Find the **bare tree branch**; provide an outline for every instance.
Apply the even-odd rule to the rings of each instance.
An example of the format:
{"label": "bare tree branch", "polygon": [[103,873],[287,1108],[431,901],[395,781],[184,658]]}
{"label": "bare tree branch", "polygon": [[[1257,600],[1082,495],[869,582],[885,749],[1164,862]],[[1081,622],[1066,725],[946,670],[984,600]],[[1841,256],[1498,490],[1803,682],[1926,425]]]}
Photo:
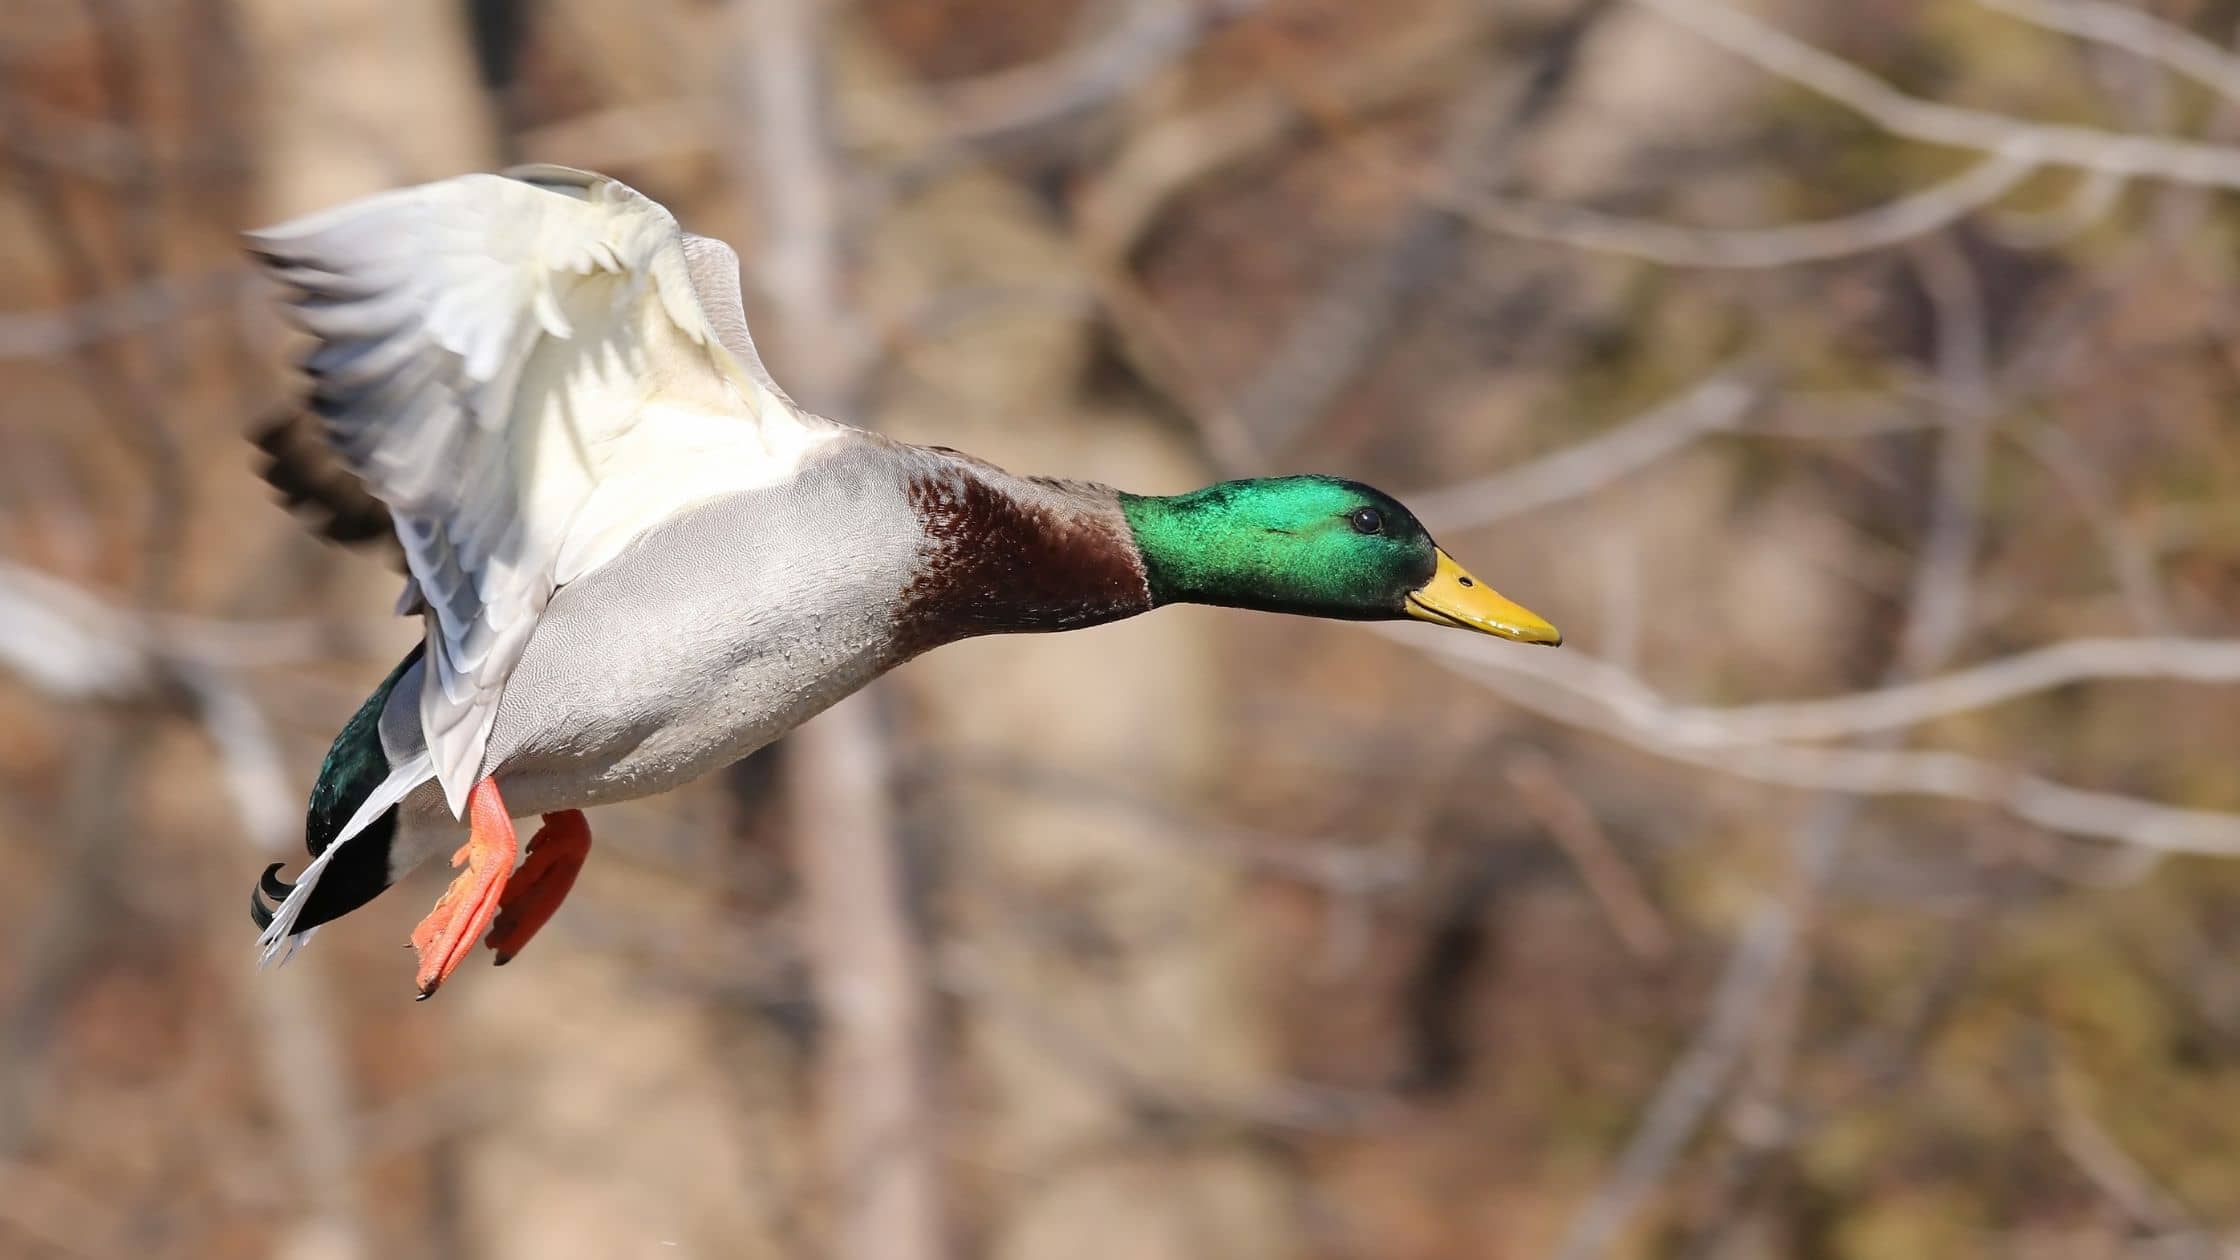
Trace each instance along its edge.
{"label": "bare tree branch", "polygon": [[1981,5],[2032,24],[2119,48],[2177,73],[2234,102],[2240,103],[2240,58],[2212,42],[2136,7],[2099,0],[1976,0]]}
{"label": "bare tree branch", "polygon": [[174,321],[199,310],[243,301],[261,291],[261,285],[246,268],[228,268],[192,276],[165,274],[144,285],[99,295],[65,309],[0,312],[0,359],[40,359],[63,355],[99,340],[135,334]]}
{"label": "bare tree branch", "polygon": [[[1805,748],[1801,742],[1890,734],[1928,721],[2098,679],[2151,679],[2228,684],[2240,680],[2240,641],[2161,638],[2082,639],[2063,642],[1971,667],[1829,699],[1719,708],[1674,704],[1629,672],[1573,650],[1554,660],[1442,637],[1420,639],[1401,631],[1394,635],[1547,716],[1603,733],[1660,756],[1762,782],[1869,795],[1918,794],[1989,805],[2057,832],[2137,844],[2156,850],[2219,853],[2240,851],[2240,815],[2169,807],[2127,796],[2087,791],[1962,754],[1881,748]],[[1551,478],[1558,488],[1597,483],[1604,464],[1631,466],[1635,461],[1584,460],[1598,475]],[[1537,504],[1561,495],[1530,493],[1522,501]],[[1570,461],[1579,447],[1543,462]],[[1974,354],[1952,352],[1963,364]]]}
{"label": "bare tree branch", "polygon": [[[1790,838],[1791,874],[1788,888],[1763,895],[1742,940],[1730,952],[1715,999],[1688,1050],[1666,1075],[1615,1167],[1576,1214],[1557,1252],[1560,1260],[1589,1260],[1604,1253],[1698,1129],[1742,1062],[1752,1032],[1774,1007],[1782,973],[1810,965],[1798,945],[1819,904],[1821,886],[1838,860],[1858,809],[1857,794],[1826,793]],[[1918,553],[1903,624],[1884,674],[1885,686],[1940,667],[1958,650],[1967,629],[1988,452],[1986,342],[1980,293],[1963,256],[1949,246],[1916,252],[1936,321],[1937,367],[1953,398],[1934,475],[1927,537]],[[1890,754],[1896,733],[1875,733],[1866,754]],[[1729,755],[1723,765],[1772,750],[1760,748]]]}
{"label": "bare tree branch", "polygon": [[1355,52],[1304,89],[1255,86],[1208,105],[1143,128],[1111,159],[1076,199],[1077,236],[1084,254],[1097,266],[1121,266],[1179,196],[1204,180],[1260,155],[1310,124],[1302,99],[1308,95],[1325,107],[1357,114],[1425,96],[1480,40],[1487,20],[1480,6],[1459,6],[1459,11],[1409,26],[1393,37]]}
{"label": "bare tree branch", "polygon": [[1851,63],[1786,34],[1743,11],[1714,0],[1634,0],[1645,7],[1775,75],[1841,103],[1895,135],[1929,144],[1981,151],[2017,159],[2125,176],[2240,189],[2240,150],[2168,138],[2036,122],[1929,101],[1907,95]]}
{"label": "bare tree branch", "polygon": [[1129,92],[1193,48],[1208,25],[1256,8],[1262,0],[1124,0],[1105,32],[1047,59],[958,82],[937,84],[881,105],[886,109],[922,112],[929,94],[945,141],[975,143],[1074,117]]}
{"label": "bare tree branch", "polygon": [[[1963,754],[1883,748],[1822,748],[1775,741],[1702,741],[1715,720],[1707,710],[1676,721],[1671,708],[1635,687],[1612,688],[1609,675],[1591,666],[1574,674],[1516,658],[1513,652],[1465,658],[1402,629],[1384,632],[1544,716],[1604,735],[1660,757],[1748,780],[1866,796],[1919,795],[1990,806],[2058,833],[2134,844],[2165,852],[2240,854],[2240,814],[2176,808],[2128,796],[2078,789],[2017,769]],[[1887,708],[1872,693],[1805,716],[1798,726],[1833,729],[1835,716],[1861,722],[1853,731],[1889,733],[1897,716],[1930,712],[1963,694],[1938,692],[1899,690],[1904,699]],[[2097,647],[2073,657],[2059,647],[2017,670],[1998,669],[1980,695],[1994,693],[2040,669],[2053,677],[2097,654]],[[2227,664],[2226,644],[2216,644],[2211,664]],[[2119,669],[2140,663],[2122,658]],[[1968,685],[1985,686],[1980,674]]]}
{"label": "bare tree branch", "polygon": [[[786,768],[793,852],[801,877],[813,989],[830,1033],[822,1049],[817,1103],[828,1183],[837,1203],[835,1254],[846,1260],[936,1260],[949,1250],[936,1165],[936,1118],[930,1098],[931,1011],[926,967],[907,907],[907,887],[893,814],[889,751],[875,713],[875,692],[851,696],[793,735]],[[827,65],[826,19],[817,0],[743,0],[734,8],[751,143],[737,158],[737,181],[760,192],[766,225],[761,271],[780,315],[787,359],[805,404],[821,410],[843,406],[862,365],[860,328],[846,307],[841,274],[841,217],[822,77]]]}
{"label": "bare tree branch", "polygon": [[1435,530],[1476,529],[1590,493],[1633,472],[1653,465],[1707,434],[1737,429],[1760,394],[1739,368],[1718,371],[1686,392],[1601,435],[1538,460],[1476,481],[1412,496],[1419,515]]}
{"label": "bare tree branch", "polygon": [[1832,260],[1887,248],[1935,232],[2001,199],[2039,167],[2036,161],[2020,153],[1998,153],[1953,178],[1871,209],[1828,220],[1740,230],[1697,228],[1606,214],[1595,210],[1498,196],[1474,196],[1427,183],[1423,194],[1479,228],[1510,236],[1629,257],[1670,266],[1728,269],[1765,269]]}
{"label": "bare tree branch", "polygon": [[57,577],[0,559],[0,660],[46,690],[70,698],[124,698],[143,692],[150,683],[145,670],[152,660],[159,668],[244,669],[328,659],[339,651],[355,655],[372,654],[379,634],[373,625],[314,620],[228,621],[188,615],[132,611]]}
{"label": "bare tree branch", "polygon": [[[10,154],[34,222],[62,278],[69,302],[62,310],[89,326],[68,348],[76,376],[122,444],[136,456],[149,483],[148,505],[141,539],[137,584],[141,605],[152,609],[164,603],[178,572],[177,544],[190,507],[191,487],[176,433],[155,389],[92,323],[107,270],[93,245],[88,224],[73,213],[61,183],[24,167],[15,142],[36,130],[27,117],[26,95],[18,89],[13,68],[0,58],[0,150]],[[121,65],[116,50],[125,37],[116,29],[117,13],[97,5],[91,12],[104,51],[103,66],[111,91],[124,94],[110,102],[112,109],[124,114],[138,90],[131,65]],[[160,243],[145,238],[154,227],[148,205],[130,207],[130,262],[136,284],[144,290],[155,285],[153,270]],[[148,198],[154,181],[144,172],[134,172],[129,185]],[[168,364],[176,358],[167,346],[162,358]]]}
{"label": "bare tree branch", "polygon": [[[255,702],[229,670],[233,663],[202,658],[193,643],[168,642],[162,627],[189,622],[126,611],[60,580],[0,562],[0,663],[60,699],[138,705],[191,718],[211,740],[222,781],[239,820],[241,839],[261,858],[283,851],[297,840],[300,813],[275,736]],[[353,1166],[351,1107],[331,1022],[321,1012],[322,988],[316,979],[287,990],[275,983],[246,985],[263,1078],[272,1103],[286,1117],[287,1149],[319,1211],[312,1222],[338,1257],[362,1254],[366,1243]],[[99,852],[102,840],[126,830],[118,825],[78,839],[81,847]],[[97,772],[115,800],[105,775],[130,778],[129,767],[100,765]],[[15,1013],[17,1025],[40,1004],[34,1000]],[[10,1027],[11,1040],[23,1035],[20,1027]]]}
{"label": "bare tree branch", "polygon": [[1423,650],[1464,661],[1494,673],[1526,672],[1553,685],[1590,697],[1629,725],[1658,731],[1660,739],[1677,747],[1712,750],[1755,744],[1820,742],[1894,731],[2081,683],[2120,680],[2162,680],[2214,684],[2240,684],[2240,640],[2167,638],[2092,638],[2069,640],[1911,682],[1828,698],[1729,706],[1676,705],[1629,671],[1579,651],[1567,651],[1561,661],[1518,661],[1516,650],[1496,644],[1449,643],[1446,636],[1422,641]]}
{"label": "bare tree branch", "polygon": [[[965,79],[860,96],[847,102],[847,129],[838,142],[844,150],[899,150],[916,166],[944,161],[969,151],[960,147],[1001,140],[1083,115],[1129,93],[1189,53],[1210,27],[1259,6],[1260,0],[1125,0],[1107,29],[1044,60]],[[604,107],[531,129],[521,137],[525,153],[611,167],[715,149],[725,145],[725,102],[715,98],[692,96]]]}
{"label": "bare tree branch", "polygon": [[1308,99],[1321,108],[1355,112],[1423,94],[1436,80],[1433,70],[1454,63],[1483,33],[1487,15],[1477,6],[1464,6],[1436,21],[1410,24],[1401,36],[1348,57],[1324,79],[1302,86],[1253,88],[1143,130],[1130,141],[1078,199],[1074,222],[1084,269],[1116,334],[1116,349],[1145,381],[1168,397],[1196,427],[1209,459],[1224,473],[1239,476],[1265,465],[1266,451],[1237,407],[1207,382],[1188,346],[1136,281],[1129,263],[1137,245],[1179,195],[1204,179],[1260,154],[1309,125]]}

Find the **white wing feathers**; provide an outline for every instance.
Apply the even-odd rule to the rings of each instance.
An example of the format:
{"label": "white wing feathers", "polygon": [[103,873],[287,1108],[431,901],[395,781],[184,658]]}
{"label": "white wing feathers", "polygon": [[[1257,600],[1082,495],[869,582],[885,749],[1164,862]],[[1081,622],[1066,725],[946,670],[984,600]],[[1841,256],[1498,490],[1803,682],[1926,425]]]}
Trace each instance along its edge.
{"label": "white wing feathers", "polygon": [[666,209],[617,181],[563,168],[529,166],[503,176],[473,175],[378,195],[248,235],[252,249],[275,277],[295,287],[294,318],[320,341],[304,362],[314,381],[312,401],[342,459],[393,512],[411,576],[426,610],[429,669],[421,700],[422,724],[437,775],[455,815],[479,775],[499,697],[552,593],[675,512],[721,493],[785,480],[837,426],[800,413],[762,370],[738,304],[736,258],[722,243],[684,236]]}

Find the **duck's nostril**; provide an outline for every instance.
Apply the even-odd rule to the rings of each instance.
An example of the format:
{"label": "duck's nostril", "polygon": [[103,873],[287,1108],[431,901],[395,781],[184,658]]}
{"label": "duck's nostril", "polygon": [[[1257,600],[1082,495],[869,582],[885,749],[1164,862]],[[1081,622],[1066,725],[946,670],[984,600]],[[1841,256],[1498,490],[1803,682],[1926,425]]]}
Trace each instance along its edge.
{"label": "duck's nostril", "polygon": [[1459,577],[1459,584],[1465,587],[1471,587],[1475,585],[1474,580],[1468,576]]}

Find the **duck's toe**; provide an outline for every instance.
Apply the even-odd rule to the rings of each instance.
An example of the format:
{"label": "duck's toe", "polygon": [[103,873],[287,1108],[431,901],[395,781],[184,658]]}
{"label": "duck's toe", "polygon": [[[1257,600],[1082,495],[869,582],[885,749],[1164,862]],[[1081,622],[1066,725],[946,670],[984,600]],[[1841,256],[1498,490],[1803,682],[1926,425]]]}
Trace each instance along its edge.
{"label": "duck's toe", "polygon": [[582,812],[569,810],[544,815],[543,825],[529,843],[523,864],[502,894],[497,917],[484,942],[496,953],[495,966],[510,962],[555,913],[568,894],[587,857],[592,837]]}
{"label": "duck's toe", "polygon": [[493,778],[485,777],[469,793],[470,840],[455,853],[451,865],[464,868],[412,934],[411,943],[420,956],[416,984],[421,1000],[431,996],[461,963],[492,923],[513,873],[518,854],[517,837]]}

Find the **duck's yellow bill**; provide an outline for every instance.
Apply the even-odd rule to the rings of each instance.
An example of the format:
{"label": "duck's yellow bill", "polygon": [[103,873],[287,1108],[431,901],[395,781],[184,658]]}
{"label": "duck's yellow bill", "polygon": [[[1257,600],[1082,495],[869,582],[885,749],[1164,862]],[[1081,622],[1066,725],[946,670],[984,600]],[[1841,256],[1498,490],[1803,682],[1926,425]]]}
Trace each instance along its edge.
{"label": "duck's yellow bill", "polygon": [[1546,620],[1480,583],[1441,549],[1437,551],[1437,570],[1428,582],[1407,596],[1407,611],[1411,618],[1475,631],[1521,642],[1557,646],[1563,641],[1560,631]]}

